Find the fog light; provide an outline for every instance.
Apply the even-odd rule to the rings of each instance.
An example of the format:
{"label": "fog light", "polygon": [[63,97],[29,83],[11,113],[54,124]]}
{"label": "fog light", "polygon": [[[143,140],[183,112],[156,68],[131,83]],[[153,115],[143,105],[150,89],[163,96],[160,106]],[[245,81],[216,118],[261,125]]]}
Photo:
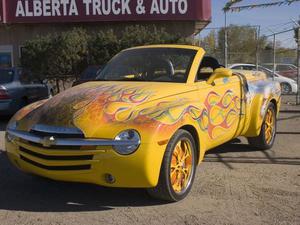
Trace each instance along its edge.
{"label": "fog light", "polygon": [[107,183],[111,184],[115,183],[116,180],[114,176],[110,174],[105,174],[105,179]]}

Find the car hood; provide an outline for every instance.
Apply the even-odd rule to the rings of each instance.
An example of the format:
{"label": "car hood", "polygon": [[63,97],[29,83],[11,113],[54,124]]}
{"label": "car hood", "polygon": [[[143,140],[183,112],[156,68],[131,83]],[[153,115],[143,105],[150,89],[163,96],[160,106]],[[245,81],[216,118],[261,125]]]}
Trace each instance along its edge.
{"label": "car hood", "polygon": [[4,87],[5,89],[9,89],[14,87],[15,85],[16,87],[16,82],[12,82],[8,83],[0,84],[0,86]]}
{"label": "car hood", "polygon": [[278,74],[277,77],[274,78],[279,81],[280,83],[280,81],[283,82],[284,81],[290,83],[294,83],[295,81],[293,79],[282,76]]}
{"label": "car hood", "polygon": [[108,127],[115,123],[119,124],[129,121],[133,116],[137,107],[141,110],[147,107],[158,100],[171,96],[193,91],[197,90],[195,86],[191,85],[174,83],[136,82],[89,82],[69,89],[44,102],[33,105],[24,109],[19,114],[24,116],[16,116],[16,120],[19,120],[19,128],[22,130],[30,130],[36,124],[65,127],[76,127],[84,131],[94,126],[101,127],[107,126]]}

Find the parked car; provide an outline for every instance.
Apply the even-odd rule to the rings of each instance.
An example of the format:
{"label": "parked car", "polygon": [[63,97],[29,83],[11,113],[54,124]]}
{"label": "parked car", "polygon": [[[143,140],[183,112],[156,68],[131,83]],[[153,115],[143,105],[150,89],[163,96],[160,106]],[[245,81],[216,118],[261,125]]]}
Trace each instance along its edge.
{"label": "parked car", "polygon": [[93,66],[89,66],[83,71],[78,80],[75,81],[72,86],[74,86],[87,82],[95,80],[97,76],[101,71],[103,68],[103,66],[95,65],[91,65]]}
{"label": "parked car", "polygon": [[37,80],[32,79],[30,72],[24,69],[15,67],[13,68],[0,68],[0,115],[9,115],[13,114],[20,109],[25,106],[36,101],[43,99],[49,98],[51,95],[51,89],[48,85],[44,84]]}
{"label": "parked car", "polygon": [[[260,66],[258,66],[258,70],[263,72],[267,75],[268,79],[274,79],[274,80],[279,82],[281,86],[282,92],[282,94],[293,94],[297,93],[298,88],[297,83],[295,80],[282,76],[281,75],[277,73],[273,74],[273,71],[267,68]],[[239,70],[257,70],[256,65],[252,64],[234,64],[230,66],[229,67],[229,68]]]}
{"label": "parked car", "polygon": [[206,151],[225,143],[239,136],[247,137],[251,145],[261,150],[271,148],[274,142],[276,133],[276,119],[279,111],[281,91],[279,83],[254,74],[250,71],[233,72],[231,69],[221,68],[217,60],[211,57],[202,57],[206,53],[201,47],[180,45],[156,45],[132,48],[121,52],[111,60],[97,77],[98,81],[85,83],[67,90],[48,100],[38,102],[24,108],[13,117],[8,124],[5,142],[8,156],[12,163],[23,171],[57,180],[92,183],[110,187],[145,188],[153,197],[169,201],[178,201],[184,198],[190,191],[195,177],[196,167],[203,159]]}
{"label": "parked car", "polygon": [[[275,69],[276,73],[277,73],[285,77],[287,77],[295,80],[297,79],[298,67],[292,64],[275,64]],[[269,63],[270,64],[263,64],[263,66],[273,71],[273,64]]]}

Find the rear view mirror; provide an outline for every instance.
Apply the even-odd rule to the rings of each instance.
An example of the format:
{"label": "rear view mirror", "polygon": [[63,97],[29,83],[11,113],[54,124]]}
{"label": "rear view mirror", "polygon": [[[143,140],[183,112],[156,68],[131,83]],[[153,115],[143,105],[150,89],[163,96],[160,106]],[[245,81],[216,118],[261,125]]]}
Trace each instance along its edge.
{"label": "rear view mirror", "polygon": [[227,78],[231,77],[233,73],[231,69],[223,68],[219,68],[215,70],[214,71],[207,81],[207,84],[212,85],[216,79],[223,78]]}

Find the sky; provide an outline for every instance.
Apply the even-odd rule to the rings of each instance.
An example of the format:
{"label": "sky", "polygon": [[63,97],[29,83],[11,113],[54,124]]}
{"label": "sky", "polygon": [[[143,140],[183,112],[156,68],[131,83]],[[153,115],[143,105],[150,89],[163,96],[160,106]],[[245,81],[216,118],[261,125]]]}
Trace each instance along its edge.
{"label": "sky", "polygon": [[[264,35],[269,35],[273,32],[277,32],[292,28],[295,24],[291,20],[300,20],[300,1],[291,4],[291,5],[274,6],[265,8],[259,8],[248,10],[244,10],[240,12],[227,13],[227,18],[228,24],[243,25],[261,25],[261,33]],[[212,21],[207,28],[211,28],[224,26],[224,12],[221,10],[228,1],[229,0],[212,0]],[[283,46],[292,47],[296,47],[296,43],[294,39],[294,35],[293,31],[283,34],[277,35],[277,39],[280,41]],[[248,4],[262,3],[275,2],[279,0],[245,0],[235,6],[250,5]],[[205,36],[210,30],[208,29],[201,32],[200,36]]]}

